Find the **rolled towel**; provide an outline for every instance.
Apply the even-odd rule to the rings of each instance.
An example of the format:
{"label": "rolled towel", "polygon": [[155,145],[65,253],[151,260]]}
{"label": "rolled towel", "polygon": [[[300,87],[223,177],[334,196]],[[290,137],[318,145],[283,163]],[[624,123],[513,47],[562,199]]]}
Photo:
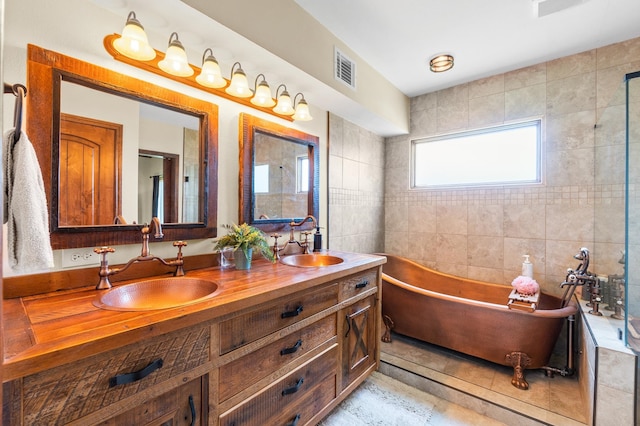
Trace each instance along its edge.
{"label": "rolled towel", "polygon": [[540,289],[539,284],[533,279],[529,277],[523,276],[518,276],[512,281],[512,285],[518,293],[525,295],[533,295],[537,293]]}

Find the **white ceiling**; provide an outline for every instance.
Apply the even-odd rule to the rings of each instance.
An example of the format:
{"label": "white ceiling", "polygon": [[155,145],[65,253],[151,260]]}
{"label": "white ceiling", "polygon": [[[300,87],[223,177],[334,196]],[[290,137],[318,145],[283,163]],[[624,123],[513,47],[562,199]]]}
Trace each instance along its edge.
{"label": "white ceiling", "polygon": [[[539,3],[543,10],[562,9],[542,17],[537,17],[537,0],[528,0],[294,0],[302,7],[400,90],[411,97],[512,70],[573,54],[640,36],[640,0],[547,0]],[[454,69],[436,75],[428,70],[428,60],[437,53],[451,53],[455,58]]]}
{"label": "white ceiling", "polygon": [[[407,96],[411,97],[467,82],[640,36],[640,0],[546,0],[542,5],[554,7],[575,4],[567,8],[540,18],[535,13],[536,0],[290,0],[295,1],[359,56]],[[167,44],[167,35],[172,31],[178,32],[192,63],[199,64],[203,49],[211,46],[225,73],[235,61],[240,61],[250,80],[259,73],[265,73],[273,91],[279,82],[286,82],[288,87],[303,92],[310,106],[335,113],[382,136],[392,136],[403,132],[352,100],[263,48],[188,6],[180,0],[90,0],[95,4],[107,10],[120,22],[124,22],[128,11],[134,10],[143,24],[153,46],[160,49]],[[455,55],[455,67],[447,73],[433,74],[428,69],[428,58],[443,52]]]}

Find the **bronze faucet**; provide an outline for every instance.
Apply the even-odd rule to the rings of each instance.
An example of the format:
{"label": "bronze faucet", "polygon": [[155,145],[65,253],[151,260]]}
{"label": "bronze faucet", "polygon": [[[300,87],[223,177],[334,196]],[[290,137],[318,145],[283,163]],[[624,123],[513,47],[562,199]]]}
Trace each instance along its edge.
{"label": "bronze faucet", "polygon": [[100,279],[99,283],[95,288],[99,290],[112,288],[109,276],[122,272],[129,268],[133,263],[156,260],[167,266],[175,266],[176,270],[173,276],[184,276],[184,261],[182,253],[182,247],[188,244],[183,241],[177,241],[173,243],[173,247],[178,247],[178,253],[175,260],[167,261],[160,257],[152,255],[149,250],[149,235],[153,232],[155,238],[163,238],[162,228],[158,218],[154,217],[149,224],[144,224],[141,230],[142,236],[142,246],[141,255],[131,259],[121,268],[110,269],[108,265],[107,254],[115,252],[115,248],[107,247],[94,248],[94,252],[101,255],[101,261],[99,273]]}
{"label": "bronze faucet", "polygon": [[290,223],[290,233],[289,240],[282,247],[278,247],[277,240],[281,235],[276,233],[271,235],[275,240],[273,248],[274,256],[278,259],[280,256],[280,252],[284,251],[288,245],[298,245],[302,250],[302,254],[309,254],[308,243],[308,236],[312,234],[312,232],[301,232],[301,235],[304,235],[304,241],[300,242],[295,239],[294,228],[301,226],[310,219],[316,231],[314,235],[314,247],[313,251],[317,252],[321,251],[322,237],[319,230],[321,228],[317,225],[317,221],[315,217],[311,215],[308,215],[298,223],[293,218]]}

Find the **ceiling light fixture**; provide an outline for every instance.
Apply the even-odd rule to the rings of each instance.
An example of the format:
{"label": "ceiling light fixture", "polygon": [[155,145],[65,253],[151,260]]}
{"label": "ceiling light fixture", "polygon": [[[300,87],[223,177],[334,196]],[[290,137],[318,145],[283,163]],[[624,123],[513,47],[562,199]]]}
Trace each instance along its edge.
{"label": "ceiling light fixture", "polygon": [[430,59],[429,63],[431,71],[435,73],[443,72],[451,69],[454,65],[454,59],[452,55],[446,54],[437,55]]}
{"label": "ceiling light fixture", "polygon": [[189,64],[185,50],[182,44],[179,40],[177,32],[173,32],[170,36],[167,50],[165,54],[165,58],[158,63],[158,66],[165,72],[172,75],[183,77],[188,77],[194,74],[194,71]]}
{"label": "ceiling light fixture", "polygon": [[[293,115],[293,119],[297,121],[309,121],[313,119],[310,113],[308,105],[302,93],[297,93],[294,98],[293,103],[295,107],[295,112]],[[301,98],[296,105],[296,99],[301,95]]]}
{"label": "ceiling light fixture", "polygon": [[[256,78],[254,86],[254,95],[252,99],[251,98],[251,103],[258,106],[268,108],[273,107],[276,103],[272,97],[270,88],[263,74],[259,74]],[[258,85],[258,79],[262,76],[262,80]]]}
{"label": "ceiling light fixture", "polygon": [[216,59],[213,55],[213,52],[211,48],[207,48],[203,53],[202,62],[202,66],[200,74],[196,77],[196,81],[203,86],[213,88],[221,88],[227,85],[226,79],[222,76],[220,67]]}
{"label": "ceiling light fixture", "polygon": [[131,11],[128,16],[127,21],[120,37],[113,41],[113,47],[120,53],[130,58],[142,61],[148,61],[153,59],[157,56],[155,50],[149,45],[147,36],[142,25],[136,18],[135,12]]}
{"label": "ceiling light fixture", "polygon": [[[277,105],[273,109],[273,111],[279,114],[288,116],[293,115],[295,111],[293,108],[291,99],[285,84],[280,84],[277,89],[276,92]],[[278,95],[280,88],[285,88],[280,95]]]}
{"label": "ceiling light fixture", "polygon": [[[237,97],[242,98],[246,98],[251,97],[253,93],[249,87],[247,78],[246,73],[242,70],[240,62],[236,62],[232,65],[231,72],[231,78],[229,86],[225,90],[227,94]],[[236,65],[239,66],[235,69]]]}

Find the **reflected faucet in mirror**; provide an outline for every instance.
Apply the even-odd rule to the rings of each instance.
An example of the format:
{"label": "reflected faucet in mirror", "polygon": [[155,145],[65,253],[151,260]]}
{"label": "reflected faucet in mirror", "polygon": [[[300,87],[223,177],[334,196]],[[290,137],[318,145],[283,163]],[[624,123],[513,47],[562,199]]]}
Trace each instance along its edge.
{"label": "reflected faucet in mirror", "polygon": [[150,234],[153,234],[155,239],[162,239],[164,236],[160,221],[157,217],[153,217],[150,224],[144,224],[141,230],[142,236],[142,248],[140,256],[130,259],[123,267],[111,269],[108,264],[107,254],[115,252],[115,248],[107,247],[94,248],[94,252],[101,256],[99,275],[100,279],[96,289],[101,290],[108,289],[112,287],[109,277],[116,274],[124,271],[130,267],[133,263],[157,260],[166,266],[176,266],[174,276],[184,276],[184,261],[182,252],[182,248],[188,244],[183,241],[177,241],[173,243],[173,247],[178,247],[178,251],[176,259],[169,261],[157,256],[151,254],[149,248],[149,242]]}

